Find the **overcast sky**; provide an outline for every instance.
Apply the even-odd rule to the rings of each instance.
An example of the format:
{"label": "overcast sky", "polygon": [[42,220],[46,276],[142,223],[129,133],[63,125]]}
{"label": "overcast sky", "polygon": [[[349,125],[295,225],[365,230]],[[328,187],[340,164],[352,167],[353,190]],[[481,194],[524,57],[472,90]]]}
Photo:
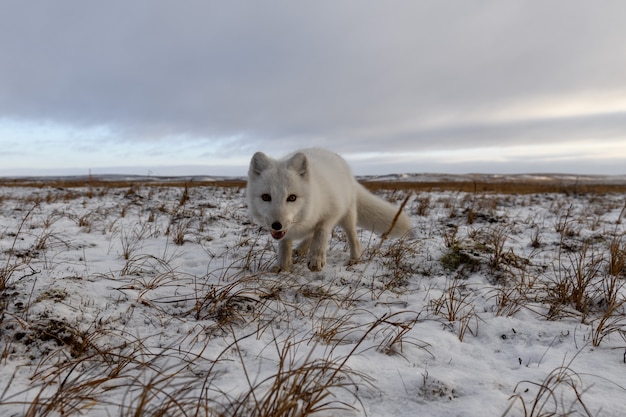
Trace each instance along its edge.
{"label": "overcast sky", "polygon": [[251,1],[161,0],[54,1],[0,0],[0,175],[77,174],[109,172],[163,175],[178,174],[245,175],[250,157],[257,149],[279,157],[303,146],[327,147],[345,156],[357,174],[413,172],[549,172],[626,174],[626,1],[528,0],[458,1],[382,0]]}

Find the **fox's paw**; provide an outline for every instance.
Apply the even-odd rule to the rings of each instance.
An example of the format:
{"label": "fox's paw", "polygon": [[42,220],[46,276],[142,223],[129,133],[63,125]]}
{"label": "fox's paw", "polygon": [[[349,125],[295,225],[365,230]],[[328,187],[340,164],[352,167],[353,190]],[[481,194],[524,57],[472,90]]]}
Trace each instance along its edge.
{"label": "fox's paw", "polygon": [[299,258],[305,257],[308,253],[311,245],[311,239],[304,239],[304,240],[300,242],[300,243],[294,251],[294,255]]}
{"label": "fox's paw", "polygon": [[351,259],[347,262],[346,266],[352,266],[356,265],[360,263],[360,258],[355,258],[357,259]]}
{"label": "fox's paw", "polygon": [[308,248],[304,249],[302,249],[299,247],[295,249],[294,248],[293,255],[297,260],[301,260],[306,256],[308,252]]}
{"label": "fox's paw", "polygon": [[275,273],[286,272],[290,272],[291,268],[290,266],[282,266],[278,264],[274,264],[270,269],[270,272]]}
{"label": "fox's paw", "polygon": [[310,256],[308,262],[308,268],[312,271],[321,271],[325,265],[326,261],[324,255],[319,255],[317,256]]}

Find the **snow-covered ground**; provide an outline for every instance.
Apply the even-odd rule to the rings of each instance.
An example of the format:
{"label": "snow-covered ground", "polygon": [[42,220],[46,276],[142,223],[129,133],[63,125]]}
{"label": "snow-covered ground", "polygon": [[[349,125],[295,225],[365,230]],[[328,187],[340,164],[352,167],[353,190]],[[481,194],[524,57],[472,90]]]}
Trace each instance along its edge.
{"label": "snow-covered ground", "polygon": [[[0,416],[81,415],[95,416],[158,415],[261,416],[296,415],[389,416],[512,416],[567,415],[622,416],[626,411],[626,315],[624,308],[626,274],[625,195],[488,195],[445,192],[412,194],[405,209],[415,225],[415,238],[384,241],[364,230],[360,237],[366,249],[362,263],[347,268],[347,243],[338,229],[329,243],[328,263],[322,272],[309,272],[304,262],[296,263],[293,273],[270,274],[276,248],[270,236],[248,220],[243,189],[232,188],[147,186],[139,184],[130,188],[0,188]],[[407,192],[386,192],[381,195],[399,204]]]}

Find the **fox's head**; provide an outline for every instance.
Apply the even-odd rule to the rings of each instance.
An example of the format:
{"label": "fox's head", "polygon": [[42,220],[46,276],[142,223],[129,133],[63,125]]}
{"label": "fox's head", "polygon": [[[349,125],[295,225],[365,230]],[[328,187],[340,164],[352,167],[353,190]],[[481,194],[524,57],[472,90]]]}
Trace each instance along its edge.
{"label": "fox's head", "polygon": [[248,175],[247,194],[249,212],[252,219],[269,230],[273,238],[279,240],[285,237],[289,230],[298,224],[299,220],[305,218],[309,197],[309,164],[305,154],[298,152],[286,159],[277,160],[269,157],[263,153],[257,151],[251,159]]}

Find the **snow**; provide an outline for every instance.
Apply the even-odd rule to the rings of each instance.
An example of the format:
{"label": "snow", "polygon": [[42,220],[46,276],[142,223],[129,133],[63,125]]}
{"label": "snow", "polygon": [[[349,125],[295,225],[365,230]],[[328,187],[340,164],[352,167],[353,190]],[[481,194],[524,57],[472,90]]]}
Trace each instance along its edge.
{"label": "snow", "polygon": [[[309,272],[304,261],[296,262],[293,273],[269,273],[277,251],[272,238],[248,220],[244,191],[238,188],[153,186],[139,181],[132,188],[101,188],[0,187],[0,270],[7,284],[0,296],[0,416],[37,415],[151,415],[166,409],[166,415],[279,415],[270,408],[290,401],[277,399],[298,384],[311,390],[289,404],[302,412],[313,396],[320,395],[320,416],[476,416],[565,415],[622,416],[626,407],[626,314],[622,304],[610,316],[605,337],[595,345],[593,337],[605,310],[611,242],[617,243],[618,254],[625,249],[624,194],[590,195],[532,194],[510,195],[435,192],[414,194],[405,208],[415,227],[415,238],[383,241],[365,230],[360,235],[365,250],[363,262],[347,267],[348,245],[338,229],[329,242],[328,262],[322,272]],[[570,285],[575,277],[589,277],[584,308],[554,300],[559,286]],[[625,300],[623,266],[616,279],[618,300]],[[401,203],[404,192],[381,192],[381,196]]]}

